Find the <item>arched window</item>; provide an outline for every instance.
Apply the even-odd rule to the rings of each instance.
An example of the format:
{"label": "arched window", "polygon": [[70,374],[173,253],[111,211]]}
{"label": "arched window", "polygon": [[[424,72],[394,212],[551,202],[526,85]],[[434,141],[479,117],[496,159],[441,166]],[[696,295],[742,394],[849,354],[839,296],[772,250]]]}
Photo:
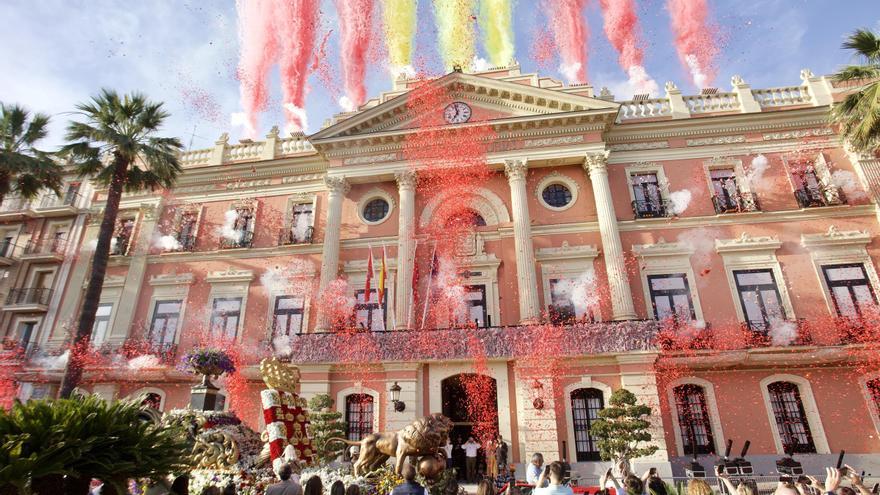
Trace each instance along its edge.
{"label": "arched window", "polygon": [[367,394],[351,394],[345,397],[345,419],[347,431],[347,439],[357,441],[373,432],[373,427],[374,401],[372,396]]}
{"label": "arched window", "polygon": [[162,402],[162,398],[160,394],[153,392],[149,392],[144,395],[144,398],[141,403],[142,406],[146,406],[161,411]]}
{"label": "arched window", "polygon": [[595,440],[589,433],[591,425],[598,417],[598,412],[605,407],[602,392],[594,388],[580,388],[571,392],[572,418],[575,442],[576,456],[578,462],[595,461],[600,461],[599,451]]}
{"label": "arched window", "polygon": [[693,384],[684,384],[674,388],[673,390],[682,438],[683,453],[686,455],[715,453],[715,445],[708,410],[705,391],[701,386]]}
{"label": "arched window", "polygon": [[874,379],[867,381],[867,388],[876,411],[877,411],[880,416],[880,378],[874,378]]}
{"label": "arched window", "polygon": [[448,217],[445,223],[445,227],[449,228],[460,227],[479,227],[486,226],[487,224],[484,218],[477,212],[471,209],[467,209],[453,214]]}
{"label": "arched window", "polygon": [[798,385],[794,383],[781,381],[769,384],[768,389],[771,405],[784,451],[789,454],[794,453],[817,453],[816,449],[801,397]]}

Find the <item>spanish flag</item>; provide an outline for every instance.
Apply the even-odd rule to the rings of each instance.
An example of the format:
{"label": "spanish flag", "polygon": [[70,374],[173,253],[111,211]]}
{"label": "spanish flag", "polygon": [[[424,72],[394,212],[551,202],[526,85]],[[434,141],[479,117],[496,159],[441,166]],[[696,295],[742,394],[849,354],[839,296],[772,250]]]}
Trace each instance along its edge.
{"label": "spanish flag", "polygon": [[387,276],[386,257],[386,252],[384,244],[383,248],[380,272],[379,271],[378,290],[378,303],[384,306],[385,285]]}
{"label": "spanish flag", "polygon": [[364,303],[369,303],[371,298],[371,280],[373,276],[373,259],[372,250],[370,246],[367,264],[366,277],[365,281],[364,292]]}

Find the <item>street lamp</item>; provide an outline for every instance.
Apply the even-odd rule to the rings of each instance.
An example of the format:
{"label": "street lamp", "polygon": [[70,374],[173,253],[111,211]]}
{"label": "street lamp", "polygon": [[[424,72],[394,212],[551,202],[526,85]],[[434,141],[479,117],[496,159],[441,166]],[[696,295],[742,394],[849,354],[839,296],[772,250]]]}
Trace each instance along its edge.
{"label": "street lamp", "polygon": [[403,412],[406,407],[404,402],[400,401],[400,394],[402,389],[396,381],[390,388],[391,396],[391,400],[394,405],[394,410],[397,412]]}

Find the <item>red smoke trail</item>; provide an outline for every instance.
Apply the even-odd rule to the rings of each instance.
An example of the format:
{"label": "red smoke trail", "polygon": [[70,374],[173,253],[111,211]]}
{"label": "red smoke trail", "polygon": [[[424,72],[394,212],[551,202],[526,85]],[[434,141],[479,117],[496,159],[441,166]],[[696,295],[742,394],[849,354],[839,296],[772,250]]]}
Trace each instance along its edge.
{"label": "red smoke trail", "polygon": [[365,87],[365,81],[366,57],[371,44],[372,30],[373,0],[336,0],[336,6],[340,22],[342,66],[346,96],[348,101],[343,100],[343,106],[346,111],[352,111],[364,103],[366,94]]}
{"label": "red smoke trail", "polygon": [[699,88],[703,88],[712,83],[715,75],[715,58],[719,52],[713,30],[707,23],[708,15],[708,8],[705,0],[667,0],[667,7],[671,16],[671,23],[675,39],[676,48],[681,62],[690,72],[693,82]]}
{"label": "red smoke trail", "polygon": [[588,28],[585,18],[581,15],[588,0],[545,0],[547,12],[551,15],[550,24],[561,59],[560,70],[564,75],[569,83],[585,83],[587,79],[586,73],[587,59],[587,44]]}
{"label": "red smoke trail", "polygon": [[239,32],[241,48],[238,76],[240,83],[240,96],[246,122],[246,134],[250,137],[255,137],[259,114],[266,108],[268,101],[268,93],[266,82],[269,69],[277,57],[278,47],[273,26],[277,1],[255,1],[237,0],[236,5],[239,18]]}
{"label": "red smoke trail", "polygon": [[634,0],[600,0],[600,5],[603,13],[605,34],[618,53],[619,64],[627,71],[631,85],[637,92],[655,94],[658,90],[656,82],[647,75],[643,64],[644,54],[641,46],[640,35],[640,29]]}
{"label": "red smoke trail", "polygon": [[275,19],[277,35],[279,39],[281,79],[287,128],[288,132],[305,130],[306,125],[304,96],[306,91],[306,83],[315,43],[319,13],[319,0],[274,0],[280,5]]}

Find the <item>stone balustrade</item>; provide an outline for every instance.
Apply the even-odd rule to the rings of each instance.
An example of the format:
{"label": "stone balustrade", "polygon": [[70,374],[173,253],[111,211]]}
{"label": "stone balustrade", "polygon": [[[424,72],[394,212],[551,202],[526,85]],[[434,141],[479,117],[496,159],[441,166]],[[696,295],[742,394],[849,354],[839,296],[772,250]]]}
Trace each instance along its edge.
{"label": "stone balustrade", "polygon": [[811,97],[806,86],[789,86],[783,87],[751,90],[756,101],[760,104],[761,108],[780,107],[811,104]]}
{"label": "stone balustrade", "polygon": [[181,165],[187,168],[225,164],[230,163],[269,160],[279,157],[307,153],[314,153],[315,149],[303,133],[295,133],[286,138],[280,138],[277,128],[273,128],[264,141],[244,140],[237,144],[229,144],[227,134],[222,135],[213,148],[185,151],[181,153],[180,158]]}
{"label": "stone balustrade", "polygon": [[736,111],[740,111],[740,103],[736,93],[723,93],[719,92],[714,94],[705,94],[684,96],[683,99],[688,108],[690,114],[694,115],[708,113],[712,113]]}
{"label": "stone balustrade", "polygon": [[628,101],[621,102],[620,112],[619,116],[620,120],[645,119],[671,116],[670,104],[668,98],[654,98],[642,100]]}

